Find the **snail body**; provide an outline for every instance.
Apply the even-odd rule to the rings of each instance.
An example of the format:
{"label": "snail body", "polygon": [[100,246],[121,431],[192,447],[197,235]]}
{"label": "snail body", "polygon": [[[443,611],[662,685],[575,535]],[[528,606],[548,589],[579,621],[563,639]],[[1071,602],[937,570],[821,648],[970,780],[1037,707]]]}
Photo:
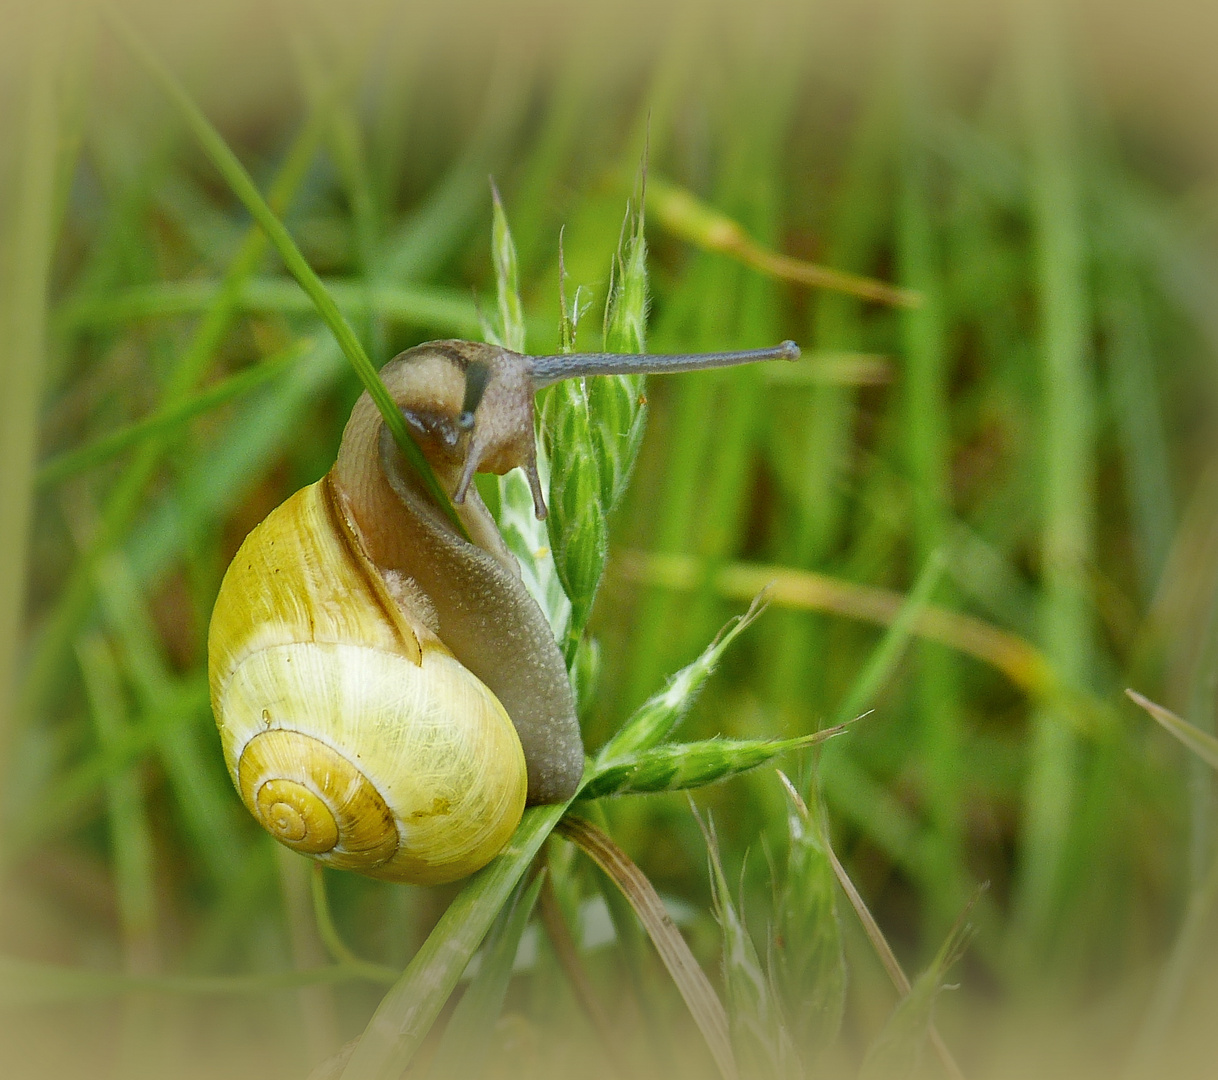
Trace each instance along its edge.
{"label": "snail body", "polygon": [[391,880],[430,884],[464,877],[489,861],[507,843],[528,803],[561,802],[575,794],[583,771],[583,748],[565,663],[544,615],[525,588],[517,566],[471,482],[474,471],[504,472],[519,465],[529,478],[538,517],[546,515],[534,458],[533,397],[539,387],[566,377],[618,371],[666,371],[799,355],[793,344],[747,353],[668,357],[590,354],[532,358],[480,343],[441,340],[409,350],[386,365],[380,375],[470,536],[462,536],[410,468],[366,393],[354,406],[335,465],[325,477],[293,495],[246,538],[221,584],[209,631],[209,676],[212,703],[230,776],[246,807],[278,841],[328,864]]}

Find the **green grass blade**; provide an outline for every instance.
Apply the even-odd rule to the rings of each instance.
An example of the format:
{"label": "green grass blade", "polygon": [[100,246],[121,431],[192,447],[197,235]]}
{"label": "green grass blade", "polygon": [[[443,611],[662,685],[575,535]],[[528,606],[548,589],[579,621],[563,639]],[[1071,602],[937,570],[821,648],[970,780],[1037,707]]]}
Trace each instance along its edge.
{"label": "green grass blade", "polygon": [[310,866],[314,918],[319,936],[333,960],[349,969],[362,971],[367,979],[389,985],[396,981],[401,972],[387,966],[366,961],[357,955],[343,940],[334,922],[325,884],[325,868],[322,863],[313,862]]}
{"label": "green grass blade", "polygon": [[[327,277],[322,282],[340,308],[353,318],[376,316],[395,323],[470,338],[477,336],[480,330],[477,307],[466,292],[446,287],[384,281],[367,287],[351,279]],[[157,282],[66,302],[55,313],[54,325],[62,332],[87,327],[108,327],[141,320],[171,318],[209,311],[224,295],[225,283],[207,279]],[[292,277],[254,276],[243,282],[230,301],[242,312],[291,316],[316,314],[312,301]]]}
{"label": "green grass blade", "polygon": [[187,976],[137,976],[65,967],[0,956],[0,1006],[23,1006],[103,999],[131,993],[143,992],[206,997],[245,996],[259,998],[278,991],[321,984],[360,980],[363,975],[337,964],[310,970],[243,976],[217,977]]}
{"label": "green grass blade", "polygon": [[0,844],[0,868],[12,865],[62,830],[66,832],[92,819],[91,808],[97,803],[108,780],[139,760],[155,747],[168,729],[195,717],[210,716],[210,703],[205,678],[184,687],[175,703],[158,716],[146,718],[110,739],[108,746],[62,774],[11,823]]}
{"label": "green grass blade", "polygon": [[183,399],[141,420],[109,433],[89,443],[58,455],[40,466],[35,479],[39,487],[53,486],[78,473],[95,467],[148,438],[171,436],[180,431],[185,423],[209,412],[280,376],[314,346],[308,339],[293,344],[253,366],[226,379],[205,391]]}
{"label": "green grass blade", "polygon": [[[1017,55],[1018,74],[1030,149],[1031,210],[1036,252],[1035,270],[1040,320],[1041,386],[1047,389],[1040,402],[1043,451],[1043,635],[1045,652],[1062,680],[1071,687],[1086,688],[1092,675],[1094,644],[1087,576],[1093,557],[1095,521],[1095,385],[1090,353],[1091,319],[1079,180],[1076,174],[1070,84],[1062,43],[1062,23],[1051,5],[1038,3],[1022,9]],[[1015,925],[1022,938],[1021,951],[1031,959],[1043,945],[1052,920],[1078,793],[1078,748],[1075,737],[1058,718],[1041,712],[1035,719],[1019,858]]]}
{"label": "green grass blade", "polygon": [[[896,989],[903,999],[909,998],[913,987],[861,895],[838,859],[826,836],[825,851],[837,880],[863,926],[867,936]],[[942,1066],[951,1080],[963,1080],[963,1074],[946,1044],[934,1026],[933,1017],[928,1016],[926,1026],[922,1031],[923,1036],[928,1035]],[[956,959],[948,951],[955,941],[965,946],[973,934],[964,919],[980,895],[980,891],[975,891],[966,908],[964,914],[950,932],[930,970],[934,970],[941,960]],[[895,1032],[904,1032],[911,1019],[916,1023],[921,1019],[916,1008],[904,1016]],[[896,1067],[916,1066],[916,1060],[910,1063],[898,1054]],[[889,1058],[884,1055],[877,1064],[888,1066]],[[892,1041],[886,1041],[886,1047],[892,1047]]]}
{"label": "green grass blade", "polygon": [[545,880],[544,869],[525,887],[518,886],[515,895],[501,910],[487,937],[479,969],[461,998],[447,1026],[431,1065],[430,1075],[441,1080],[483,1076],[491,1044],[490,1035],[502,1010],[519,944]]}
{"label": "green grass blade", "polygon": [[133,531],[124,548],[135,577],[149,588],[152,582],[160,580],[174,562],[195,545],[216,521],[227,519],[256,486],[263,469],[298,438],[300,415],[335,383],[344,369],[334,342],[325,339],[305,355],[276,382],[251,395],[182,468],[177,485],[154,503],[140,527]]}
{"label": "green grass blade", "polygon": [[343,1080],[397,1080],[430,1029],[474,953],[529,864],[566,809],[566,804],[530,808],[506,850],[469,880],[446,910],[399,980],[381,1000],[343,1072]]}
{"label": "green grass blade", "polygon": [[942,578],[946,563],[945,553],[939,549],[931,554],[898,612],[837,710],[835,723],[842,724],[859,715],[870,703],[889,678],[903,655],[923,614]]}
{"label": "green grass blade", "polygon": [[[932,193],[934,179],[925,134],[930,108],[927,72],[929,46],[925,16],[917,5],[909,5],[900,17],[903,78],[900,91],[905,125],[896,234],[897,260],[901,282],[924,297],[921,306],[902,312],[901,325],[905,356],[902,429],[904,461],[911,487],[915,558],[924,563],[945,545],[952,507],[950,441],[953,428],[949,396],[950,364],[947,301]],[[929,817],[953,848],[961,847],[962,750],[963,734],[955,656],[941,646],[918,642],[916,672],[917,716]],[[936,935],[949,923],[955,906],[943,895],[929,912]]]}
{"label": "green grass blade", "polygon": [[[101,558],[124,540],[138,512],[146,489],[156,470],[164,449],[160,439],[147,441],[107,496],[96,531],[78,559],[42,629],[28,665],[20,696],[19,715],[27,718],[56,686],[56,676],[63,657],[88,613],[93,600],[94,570]],[[224,277],[219,292],[192,335],[191,341],[169,378],[164,397],[170,402],[191,393],[229,330],[242,284],[253,272],[265,253],[266,239],[256,227],[247,232]],[[269,197],[272,207],[286,206],[301,183],[314,154],[321,133],[313,115],[292,144],[272,184]]]}
{"label": "green grass blade", "polygon": [[[152,838],[147,803],[138,772],[129,766],[111,775],[107,782],[107,801],[116,890],[128,971],[147,974],[156,968],[156,894]],[[101,750],[110,752],[129,726],[117,662],[107,641],[94,633],[80,641],[77,652]]]}
{"label": "green grass blade", "polygon": [[17,156],[18,168],[12,218],[15,225],[0,259],[0,328],[5,340],[3,375],[6,389],[0,398],[0,503],[5,509],[0,518],[0,785],[7,779],[10,752],[24,708],[13,709],[18,638],[26,599],[27,555],[32,514],[32,483],[45,360],[47,309],[52,259],[55,247],[55,175],[58,158],[59,125],[57,83],[61,74],[58,63],[65,12],[57,5],[39,23],[39,31],[28,61],[28,77]]}
{"label": "green grass blade", "polygon": [[1207,764],[1218,771],[1218,739],[1213,734],[1203,731],[1133,690],[1127,689],[1126,694],[1178,740]]}
{"label": "green grass blade", "polygon": [[[215,758],[206,753],[198,741],[196,725],[152,721],[161,734],[157,744],[163,766],[193,845],[219,887],[239,874],[241,863],[249,856],[248,845],[237,824],[238,803]],[[129,564],[119,554],[109,555],[98,568],[98,592],[104,616],[121,648],[126,667],[143,712],[149,717],[172,716],[181,698],[180,684],[172,675],[147,608]]]}
{"label": "green grass blade", "polygon": [[377,408],[406,458],[419,474],[431,496],[462,535],[465,531],[445,492],[405,426],[405,422],[348,322],[279,219],[263,198],[256,185],[222,137],[170,72],[148,48],[130,26],[110,8],[105,8],[110,20],[128,46],[178,108],[209,158],[267,236],[288,270],[306,292]]}
{"label": "green grass blade", "polygon": [[915,1074],[924,1044],[933,1031],[933,1011],[936,1000],[945,987],[947,973],[963,955],[975,934],[975,927],[967,922],[967,908],[941,946],[930,965],[915,981],[897,1005],[884,1028],[869,1049],[860,1072],[860,1080],[905,1080]]}

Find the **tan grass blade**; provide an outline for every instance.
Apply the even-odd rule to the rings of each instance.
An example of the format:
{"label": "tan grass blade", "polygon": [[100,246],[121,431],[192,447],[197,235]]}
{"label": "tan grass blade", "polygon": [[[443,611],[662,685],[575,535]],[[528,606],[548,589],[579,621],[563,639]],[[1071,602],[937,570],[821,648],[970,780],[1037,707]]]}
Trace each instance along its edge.
{"label": "tan grass blade", "polygon": [[706,250],[728,255],[768,275],[800,285],[837,291],[875,302],[907,308],[919,307],[922,302],[921,294],[876,280],[774,252],[753,240],[738,222],[698,199],[687,190],[651,177],[647,183],[647,208],[664,228]]}
{"label": "tan grass blade", "polygon": [[[712,588],[722,597],[747,600],[766,588],[767,601],[781,608],[832,613],[886,627],[896,619],[906,599],[900,592],[854,583],[814,572],[773,565],[733,562],[711,570],[699,560],[685,555],[627,551],[620,554],[614,565],[617,573],[626,580],[683,591],[701,587],[709,573]],[[944,644],[996,668],[1031,697],[1046,698],[1060,688],[1046,657],[1027,640],[971,616],[928,604],[915,622],[916,635]]]}
{"label": "tan grass blade", "polygon": [[554,830],[574,843],[610,877],[626,897],[651,938],[665,966],[673,978],[703,1036],[724,1080],[738,1080],[739,1075],[728,1033],[728,1020],[722,1003],[665,909],[653,886],[636,864],[599,828],[582,818],[565,816]]}

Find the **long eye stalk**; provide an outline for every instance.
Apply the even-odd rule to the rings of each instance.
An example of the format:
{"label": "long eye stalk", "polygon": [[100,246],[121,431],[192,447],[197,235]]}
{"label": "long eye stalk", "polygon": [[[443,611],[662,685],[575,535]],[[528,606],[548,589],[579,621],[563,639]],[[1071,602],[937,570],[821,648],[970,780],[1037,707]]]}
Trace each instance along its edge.
{"label": "long eye stalk", "polygon": [[792,341],[788,340],[775,347],[741,351],[688,354],[644,354],[576,353],[531,357],[531,375],[536,389],[570,378],[595,375],[628,374],[662,374],[698,370],[772,360],[797,360],[801,349]]}

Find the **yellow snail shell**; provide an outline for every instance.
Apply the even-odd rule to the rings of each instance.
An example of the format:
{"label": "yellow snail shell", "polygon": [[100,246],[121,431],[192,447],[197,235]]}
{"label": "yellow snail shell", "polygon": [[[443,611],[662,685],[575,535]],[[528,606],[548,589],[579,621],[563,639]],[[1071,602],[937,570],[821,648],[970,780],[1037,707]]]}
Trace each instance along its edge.
{"label": "yellow snail shell", "polygon": [[496,697],[454,658],[422,620],[410,620],[410,608],[388,593],[392,585],[368,565],[326,477],[290,498],[253,531],[239,550],[221,586],[209,634],[211,692],[228,770],[247,808],[278,841],[328,864],[386,879],[431,884],[462,878],[487,862],[503,847],[520,821],[526,798],[525,760],[514,726]]}

